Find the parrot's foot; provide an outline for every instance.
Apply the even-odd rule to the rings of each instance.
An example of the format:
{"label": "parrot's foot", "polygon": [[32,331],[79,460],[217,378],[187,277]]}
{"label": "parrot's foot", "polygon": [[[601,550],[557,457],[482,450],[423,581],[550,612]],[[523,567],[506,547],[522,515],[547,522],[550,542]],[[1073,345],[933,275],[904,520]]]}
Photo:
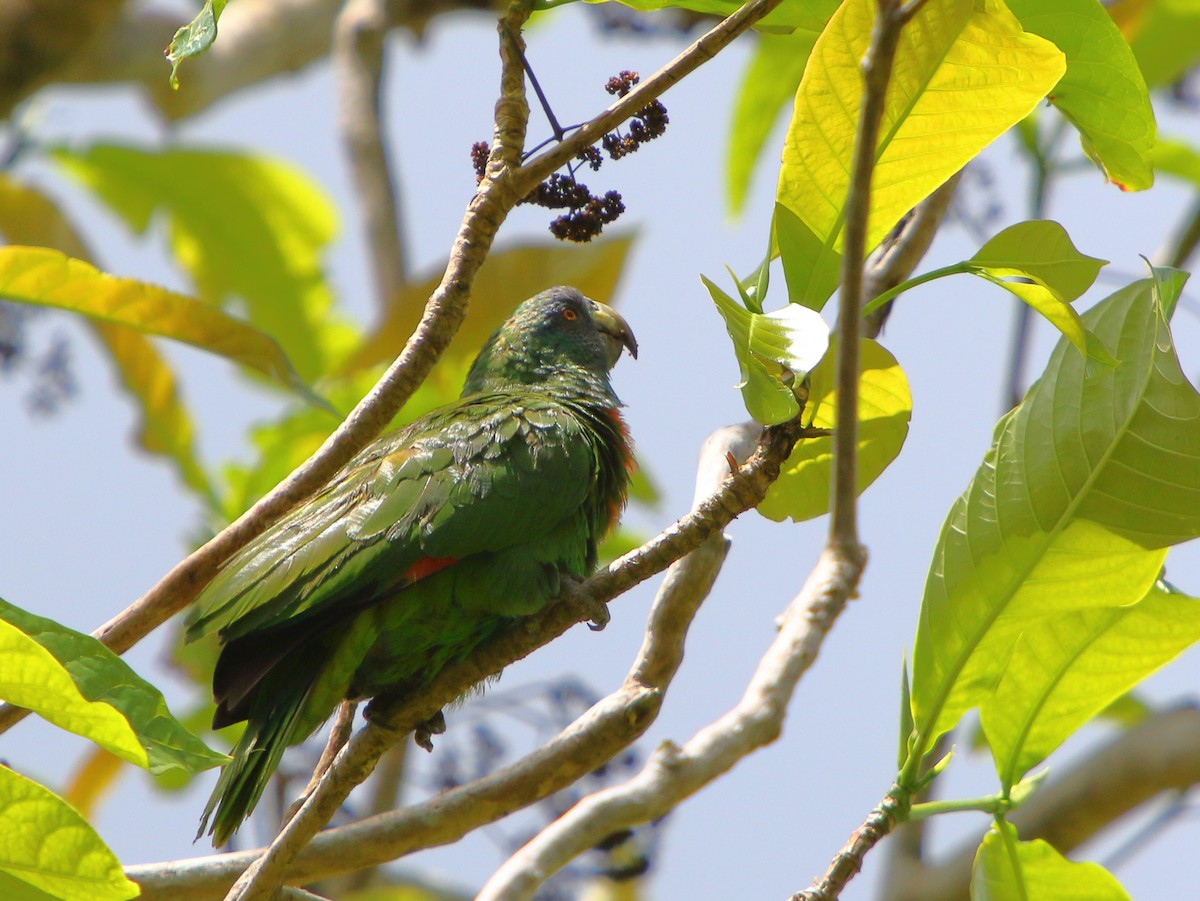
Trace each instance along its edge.
{"label": "parrot's foot", "polygon": [[562,595],[580,607],[588,616],[588,627],[593,631],[602,631],[611,619],[611,615],[606,601],[590,597],[581,591],[582,580],[575,579],[570,577],[564,577],[561,586]]}
{"label": "parrot's foot", "polygon": [[428,752],[433,752],[432,736],[444,734],[447,728],[443,712],[439,711],[437,714],[417,726],[414,731],[414,742],[420,747]]}

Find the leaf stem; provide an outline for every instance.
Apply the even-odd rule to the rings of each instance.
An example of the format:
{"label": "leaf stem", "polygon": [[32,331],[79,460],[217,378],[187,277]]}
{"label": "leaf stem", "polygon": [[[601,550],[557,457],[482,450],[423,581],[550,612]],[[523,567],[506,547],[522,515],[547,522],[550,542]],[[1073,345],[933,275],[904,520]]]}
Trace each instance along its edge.
{"label": "leaf stem", "polygon": [[951,275],[965,273],[973,271],[966,262],[962,262],[937,269],[912,278],[899,284],[879,295],[865,305],[861,310],[864,317],[876,311],[905,291],[935,279]]}

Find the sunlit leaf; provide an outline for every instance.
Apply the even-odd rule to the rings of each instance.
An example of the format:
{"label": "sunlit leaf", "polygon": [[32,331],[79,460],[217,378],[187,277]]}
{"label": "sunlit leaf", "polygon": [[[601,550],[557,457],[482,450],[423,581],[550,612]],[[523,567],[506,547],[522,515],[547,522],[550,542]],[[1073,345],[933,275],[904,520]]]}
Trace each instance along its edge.
{"label": "sunlit leaf", "polygon": [[159,691],[136,675],[124,661],[91,636],[82,634],[0,600],[0,633],[3,637],[5,666],[0,671],[0,697],[19,706],[30,708],[55,724],[90,739],[125,760],[155,772],[175,767],[196,773],[225,762],[225,756],[213,752],[172,718]]}
{"label": "sunlit leaf", "polygon": [[229,0],[206,0],[201,10],[191,22],[177,30],[166,52],[166,58],[172,64],[169,78],[171,86],[177,89],[179,85],[177,74],[179,66],[183,60],[198,56],[208,50],[216,39],[218,20]]}
{"label": "sunlit leaf", "polygon": [[[898,454],[906,438],[912,409],[912,400],[904,373],[892,355],[874,340],[862,339],[860,349],[862,370],[859,385],[858,492],[862,492],[880,475]],[[789,517],[798,522],[828,513],[831,491],[832,437],[803,438],[795,447],[758,510],[770,519],[779,520]],[[804,418],[808,424],[818,428],[836,428],[835,353],[831,349],[810,375],[810,397]]]}
{"label": "sunlit leaf", "polygon": [[1144,190],[1154,183],[1149,157],[1156,135],[1155,119],[1146,85],[1134,55],[1106,10],[1094,0],[1007,0],[1007,4],[1027,31],[1050,40],[1066,55],[1067,71],[1050,93],[1054,106],[1079,130],[1086,152],[1103,170],[1107,178],[1124,190]]}
{"label": "sunlit leaf", "polygon": [[1003,786],[1010,786],[1092,717],[1098,715],[1148,675],[1170,661],[1200,637],[1200,600],[1178,593],[1160,582],[1138,603],[1126,607],[1084,609],[1031,622],[1018,639],[998,687],[981,705],[981,719]]}
{"label": "sunlit leaf", "polygon": [[89,264],[46,248],[11,246],[0,248],[0,296],[12,301],[73,311],[100,321],[126,326],[144,332],[184,342],[247,366],[301,392],[307,391],[277,343],[270,336],[197,300],[143,282],[102,273]]}
{"label": "sunlit leaf", "polygon": [[1083,315],[1084,324],[1121,362],[1085,376],[1087,362],[1060,340],[1041,379],[997,427],[994,445],[965,493],[953,506],[939,539],[927,581],[913,658],[912,695],[916,728],[925,746],[956,724],[963,712],[984,700],[996,686],[1017,640],[1043,616],[1093,608],[1126,606],[1140,600],[1153,584],[1169,546],[1200,535],[1200,397],[1181,371],[1153,279],[1144,279],[1117,292]]}
{"label": "sunlit leaf", "polygon": [[120,863],[82,816],[49,790],[5,767],[0,766],[0,821],[3,825],[4,841],[0,842],[0,896],[9,901],[124,901],[139,895],[139,887],[124,876]]}
{"label": "sunlit leaf", "polygon": [[[179,395],[172,369],[149,341],[132,329],[89,319],[89,324],[105,347],[122,383],[138,407],[141,417],[138,434],[141,445],[150,452],[164,454],[177,466],[186,484],[198,494],[212,502],[214,496],[212,487],[195,453],[191,418]],[[53,203],[37,190],[0,175],[0,231],[9,243],[49,247],[86,262],[92,262],[90,253],[75,230]]]}
{"label": "sunlit leaf", "polygon": [[800,388],[805,377],[820,361],[828,346],[830,330],[818,313],[802,306],[792,303],[779,310],[763,314],[752,312],[731,298],[703,275],[702,280],[722,317],[732,340],[742,379],[740,386],[748,412],[758,422],[768,425],[784,422],[800,412],[795,390]]}
{"label": "sunlit leaf", "polygon": [[[1030,113],[1065,72],[1064,56],[1052,43],[1023,31],[1018,21],[998,0],[964,3],[953,0],[929,0],[907,25],[898,49],[887,97],[873,180],[867,247],[872,249],[907,211],[937,188],[1004,131]],[[777,199],[804,221],[825,248],[840,250],[844,220],[844,206],[862,93],[859,64],[868,48],[876,5],[872,0],[845,0],[816,43],[798,91],[783,156]]]}
{"label": "sunlit leaf", "polygon": [[333,312],[331,291],[325,277],[323,256],[336,230],[336,211],[324,192],[303,172],[278,160],[241,153],[170,148],[153,150],[98,144],[81,151],[59,148],[52,156],[65,170],[86,185],[137,232],[145,232],[156,213],[165,213],[172,250],[193,281],[200,298],[216,305],[234,297],[244,302],[247,320],[277,340],[301,377],[309,383],[329,372],[357,340],[355,330]]}
{"label": "sunlit leaf", "polygon": [[[635,236],[627,235],[578,246],[567,246],[538,243],[498,249],[488,254],[474,282],[467,316],[443,360],[448,356],[470,359],[520,302],[554,285],[570,284],[592,299],[610,304]],[[391,360],[399,354],[419,322],[427,300],[441,280],[445,267],[440,265],[426,275],[415,280],[391,298],[383,320],[365,342],[341,368],[343,374]],[[449,381],[443,376],[441,363],[433,376],[456,394],[462,382],[455,373]]]}
{"label": "sunlit leaf", "polygon": [[1057,901],[1130,901],[1129,897],[1115,877],[1096,863],[1069,861],[1044,840],[1019,841],[1015,827],[1005,821],[994,825],[984,838],[975,858],[971,881],[971,901],[1029,901],[1042,898]]}
{"label": "sunlit leaf", "polygon": [[1200,152],[1194,147],[1178,139],[1163,138],[1158,141],[1152,153],[1154,168],[1158,172],[1187,181],[1200,189]]}
{"label": "sunlit leaf", "polygon": [[[1075,248],[1068,234],[1059,223],[1046,220],[1035,220],[1015,224],[1004,229],[988,241],[966,263],[969,270],[985,277],[1014,294],[1051,322],[1084,354],[1089,353],[1086,333],[1079,315],[1070,304],[1091,286],[1100,270],[1108,261],[1084,255]],[[1007,281],[1013,277],[1029,280],[1024,282]]]}

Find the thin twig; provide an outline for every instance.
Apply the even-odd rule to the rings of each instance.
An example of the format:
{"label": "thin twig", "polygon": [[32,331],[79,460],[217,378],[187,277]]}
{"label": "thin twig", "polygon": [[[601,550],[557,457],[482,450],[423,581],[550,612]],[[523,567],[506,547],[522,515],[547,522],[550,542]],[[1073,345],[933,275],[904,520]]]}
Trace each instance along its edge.
{"label": "thin twig", "polygon": [[363,229],[374,279],[376,305],[383,310],[406,282],[406,249],[401,232],[397,181],[392,175],[381,118],[381,84],[385,70],[384,41],[389,25],[385,0],[349,0],[335,22],[332,57],[338,88],[338,117],[342,137],[363,217]]}

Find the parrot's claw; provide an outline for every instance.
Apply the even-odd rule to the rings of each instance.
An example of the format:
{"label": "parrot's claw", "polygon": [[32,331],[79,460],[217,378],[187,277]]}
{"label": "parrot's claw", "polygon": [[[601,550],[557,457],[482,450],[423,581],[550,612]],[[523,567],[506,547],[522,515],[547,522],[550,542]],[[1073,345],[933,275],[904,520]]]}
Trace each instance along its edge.
{"label": "parrot's claw", "polygon": [[588,628],[594,631],[602,631],[612,618],[606,601],[591,597],[581,591],[582,580],[567,576],[563,576],[561,587],[562,596],[580,606],[587,615]]}
{"label": "parrot's claw", "polygon": [[414,742],[420,747],[428,752],[433,752],[432,736],[444,734],[447,728],[443,712],[439,711],[437,714],[417,726],[414,731]]}
{"label": "parrot's claw", "polygon": [[589,629],[597,632],[603,630],[611,619],[611,615],[606,602],[598,600],[589,604],[591,615],[587,624]]}

